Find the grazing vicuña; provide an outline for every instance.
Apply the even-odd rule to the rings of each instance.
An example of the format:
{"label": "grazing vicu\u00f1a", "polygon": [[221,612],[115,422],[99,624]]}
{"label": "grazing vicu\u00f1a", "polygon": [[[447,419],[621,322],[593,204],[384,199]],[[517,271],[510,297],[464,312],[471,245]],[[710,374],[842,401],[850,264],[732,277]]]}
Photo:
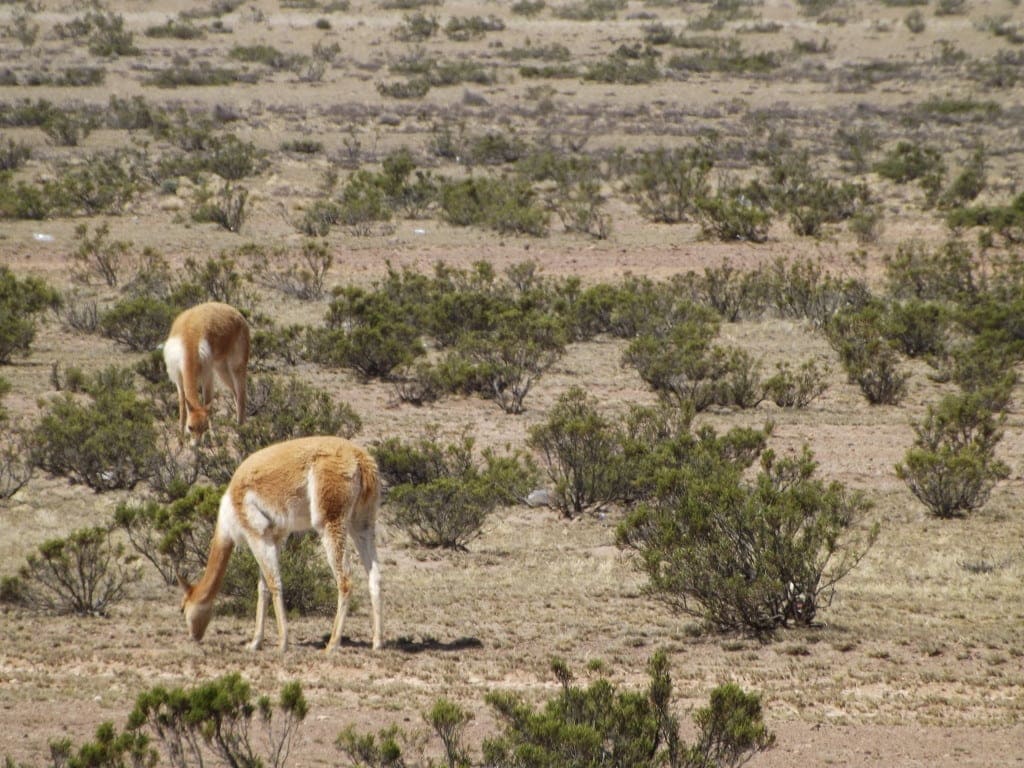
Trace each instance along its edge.
{"label": "grazing vicu\u00f1a", "polygon": [[259,650],[263,641],[268,591],[272,597],[282,652],[288,645],[288,634],[279,563],[281,548],[290,533],[313,529],[319,534],[337,583],[338,597],[336,616],[326,648],[329,652],[339,644],[347,611],[351,586],[345,538],[347,532],[355,544],[367,575],[373,614],[373,649],[382,648],[380,573],[375,541],[376,515],[381,490],[376,462],[364,449],[341,437],[305,437],[277,443],[253,453],[238,466],[221,501],[206,570],[194,586],[178,577],[185,593],[181,605],[192,637],[201,641],[212,616],[213,602],[220,588],[235,544],[245,541],[252,552],[260,569],[255,632],[251,647]]}
{"label": "grazing vicu\u00f1a", "polygon": [[180,313],[173,322],[169,335],[163,346],[164,359],[168,374],[177,389],[179,405],[179,427],[195,441],[206,431],[209,425],[208,409],[213,397],[213,377],[215,371],[224,384],[230,388],[234,396],[238,423],[244,423],[246,403],[246,377],[250,346],[250,331],[246,320],[238,310],[224,303],[208,302],[193,307]]}

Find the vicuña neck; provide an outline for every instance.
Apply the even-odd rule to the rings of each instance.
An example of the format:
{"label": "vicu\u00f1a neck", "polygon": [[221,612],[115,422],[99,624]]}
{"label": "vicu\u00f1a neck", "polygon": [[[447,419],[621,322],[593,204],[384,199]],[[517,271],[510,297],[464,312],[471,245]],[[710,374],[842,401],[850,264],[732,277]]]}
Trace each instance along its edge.
{"label": "vicu\u00f1a neck", "polygon": [[219,531],[214,534],[205,570],[199,581],[193,586],[192,599],[197,602],[206,603],[212,601],[220,591],[234,546],[234,542],[227,536],[221,535]]}

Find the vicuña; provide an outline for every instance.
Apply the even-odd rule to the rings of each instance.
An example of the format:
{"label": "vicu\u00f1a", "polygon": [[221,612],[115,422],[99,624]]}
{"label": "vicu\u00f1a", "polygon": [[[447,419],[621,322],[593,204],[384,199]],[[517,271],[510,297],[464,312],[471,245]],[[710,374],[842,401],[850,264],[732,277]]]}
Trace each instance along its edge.
{"label": "vicu\u00f1a", "polygon": [[170,378],[177,388],[179,408],[179,428],[195,442],[209,427],[208,409],[212,401],[214,371],[234,395],[238,424],[244,423],[246,403],[246,379],[250,345],[250,331],[246,320],[238,310],[224,303],[210,302],[195,306],[180,313],[173,322],[169,335],[163,346],[164,361]]}
{"label": "vicu\u00f1a", "polygon": [[336,648],[340,642],[351,590],[346,532],[354,542],[366,572],[373,614],[373,649],[382,648],[381,577],[375,542],[376,516],[381,487],[375,461],[364,449],[345,439],[336,437],[305,437],[277,443],[253,453],[238,466],[220,502],[218,517],[204,574],[194,585],[178,577],[184,591],[182,609],[193,640],[202,640],[212,616],[214,599],[220,589],[234,545],[245,541],[255,557],[260,570],[255,633],[251,646],[255,651],[263,645],[268,593],[272,598],[282,652],[288,647],[288,632],[279,563],[282,546],[290,533],[313,529],[319,534],[338,587],[337,610],[326,651]]}

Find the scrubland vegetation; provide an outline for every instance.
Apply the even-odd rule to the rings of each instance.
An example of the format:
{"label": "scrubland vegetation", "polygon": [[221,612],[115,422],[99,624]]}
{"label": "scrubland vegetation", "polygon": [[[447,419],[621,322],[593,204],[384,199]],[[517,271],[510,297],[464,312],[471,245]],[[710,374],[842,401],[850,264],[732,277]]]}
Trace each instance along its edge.
{"label": "scrubland vegetation", "polygon": [[[1014,740],[1024,640],[1020,604],[1019,367],[1024,358],[1022,314],[1024,25],[1017,2],[631,2],[402,2],[213,4],[166,12],[124,4],[60,7],[28,1],[0,7],[0,518],[3,523],[0,610],[13,629],[2,677],[24,682],[17,699],[45,712],[44,689],[56,684],[73,704],[81,694],[26,667],[63,662],[30,640],[117,625],[117,665],[192,666],[158,686],[133,672],[104,717],[68,737],[36,732],[8,763],[64,765],[285,765],[293,750],[308,760],[355,765],[772,765],[773,719],[803,722],[906,723],[890,699],[909,696],[912,726],[984,724]],[[241,458],[270,443],[311,433],[350,436],[372,450],[388,488],[382,516],[388,648],[374,661],[353,625],[344,650],[304,679],[301,664],[241,657],[229,623],[219,650],[263,687],[284,686],[279,703],[253,698],[249,680],[176,650],[157,657],[125,637],[141,630],[150,643],[185,647],[174,585],[204,567],[219,496]],[[208,299],[238,306],[254,329],[246,424],[233,424],[220,392],[211,435],[194,451],[176,435],[177,402],[158,349],[178,311]],[[333,612],[334,584],[314,538],[292,539],[282,565],[286,603],[313,635]],[[227,571],[220,611],[249,620],[256,599],[256,561],[240,551]],[[357,667],[360,701],[345,700],[343,725],[302,744],[308,710],[336,711],[345,667]],[[693,731],[672,691],[684,664]],[[29,728],[5,710],[0,725]],[[860,688],[884,691],[864,705]]]}

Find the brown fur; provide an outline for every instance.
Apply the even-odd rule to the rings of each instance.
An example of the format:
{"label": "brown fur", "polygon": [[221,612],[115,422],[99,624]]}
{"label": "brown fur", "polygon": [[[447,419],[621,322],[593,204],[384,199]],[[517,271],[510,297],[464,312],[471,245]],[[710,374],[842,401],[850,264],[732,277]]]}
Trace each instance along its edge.
{"label": "brown fur", "polygon": [[[213,397],[213,377],[214,371],[233,393],[238,424],[245,422],[246,392],[245,386],[250,348],[250,332],[248,324],[238,310],[224,303],[208,302],[181,312],[174,321],[164,348],[164,356],[168,374],[178,391],[180,429],[195,441],[205,432],[209,424],[208,409]],[[208,357],[200,353],[204,342],[209,346]]]}
{"label": "brown fur", "polygon": [[279,566],[280,548],[291,533],[314,528],[319,534],[336,581],[338,599],[336,615],[327,647],[328,651],[338,646],[347,610],[350,587],[346,534],[354,540],[367,573],[373,611],[373,648],[382,647],[379,565],[374,540],[380,485],[376,463],[366,451],[346,439],[335,437],[309,437],[280,442],[252,454],[238,466],[222,499],[206,570],[195,586],[182,581],[185,592],[182,605],[192,637],[200,641],[212,614],[212,603],[221,586],[234,543],[245,540],[259,564],[261,573],[253,649],[262,645],[268,595],[272,598],[282,651],[287,647],[288,637]]}

